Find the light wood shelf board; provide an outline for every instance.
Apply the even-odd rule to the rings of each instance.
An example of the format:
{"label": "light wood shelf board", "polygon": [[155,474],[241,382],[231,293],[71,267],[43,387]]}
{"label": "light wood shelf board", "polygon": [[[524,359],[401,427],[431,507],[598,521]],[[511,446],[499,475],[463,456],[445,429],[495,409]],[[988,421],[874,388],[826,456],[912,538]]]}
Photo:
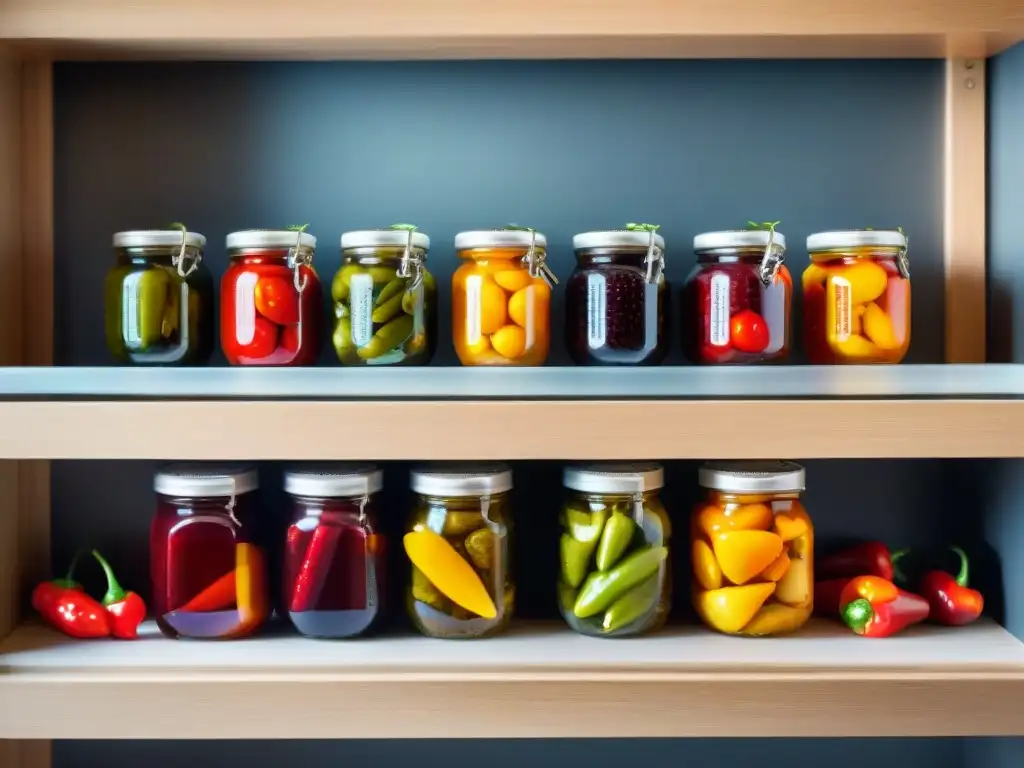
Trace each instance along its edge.
{"label": "light wood shelf board", "polygon": [[444,401],[310,402],[282,401],[200,401],[0,402],[0,458],[72,458],[213,460],[472,459],[803,458],[971,458],[1024,456],[1024,400],[858,400]]}
{"label": "light wood shelf board", "polygon": [[1016,0],[994,0],[982,3],[965,0],[820,0],[811,4],[803,0],[640,0],[627,4],[612,0],[563,0],[557,4],[538,0],[502,0],[469,4],[455,0],[380,0],[370,3],[294,0],[286,5],[266,0],[153,0],[145,4],[111,0],[7,0],[0,8],[0,38],[64,54],[193,57],[199,54],[257,58],[380,57],[461,58],[695,56],[941,56],[952,40],[976,40],[984,49],[961,54],[982,56],[1024,38],[1024,11]]}
{"label": "light wood shelf board", "polygon": [[385,637],[350,643],[317,642],[288,635],[227,644],[175,642],[156,637],[150,624],[138,643],[70,641],[38,626],[21,628],[0,649],[0,738],[114,738],[130,732],[134,738],[337,738],[705,736],[1004,735],[1024,733],[1024,712],[1010,704],[1024,693],[1024,646],[998,625],[986,621],[963,629],[919,628],[885,641],[866,641],[837,626],[816,623],[793,637],[755,640],[723,637],[698,628],[675,628],[649,638],[615,643],[576,635],[560,624],[524,625],[505,636],[474,644],[407,636]]}

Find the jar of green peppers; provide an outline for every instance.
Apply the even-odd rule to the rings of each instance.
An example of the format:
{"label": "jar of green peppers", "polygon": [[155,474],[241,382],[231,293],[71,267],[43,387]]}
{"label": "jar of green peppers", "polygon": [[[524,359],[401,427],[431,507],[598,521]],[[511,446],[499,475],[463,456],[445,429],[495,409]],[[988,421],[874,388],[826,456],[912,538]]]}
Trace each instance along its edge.
{"label": "jar of green peppers", "polygon": [[430,239],[410,225],[394,225],[388,229],[352,231],[341,235],[342,265],[331,283],[335,320],[332,343],[340,362],[345,365],[426,365],[433,356],[436,346],[436,283],[425,267]]}
{"label": "jar of green peppers", "polygon": [[204,236],[182,229],[127,231],[116,233],[112,239],[117,261],[105,278],[105,324],[107,347],[118,361],[146,365],[182,365],[202,363],[209,359],[213,346],[213,278],[203,262]]}
{"label": "jar of green peppers", "polygon": [[564,619],[573,629],[587,635],[606,637],[636,636],[660,629],[666,621],[671,598],[671,575],[669,557],[670,521],[658,495],[664,481],[662,466],[651,463],[593,464],[566,467],[563,481],[569,493],[561,514],[559,605]]}

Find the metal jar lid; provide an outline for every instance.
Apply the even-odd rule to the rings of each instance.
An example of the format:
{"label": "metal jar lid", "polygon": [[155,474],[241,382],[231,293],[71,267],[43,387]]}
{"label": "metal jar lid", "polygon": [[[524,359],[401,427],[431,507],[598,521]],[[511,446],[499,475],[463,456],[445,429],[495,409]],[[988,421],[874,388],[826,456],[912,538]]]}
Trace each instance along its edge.
{"label": "metal jar lid", "polygon": [[259,486],[257,469],[248,466],[230,465],[224,466],[193,464],[174,464],[157,471],[154,480],[154,490],[160,494],[173,497],[193,498],[208,497],[229,497],[253,491]]}
{"label": "metal jar lid", "polygon": [[414,492],[429,496],[450,497],[477,496],[506,492],[512,489],[512,470],[505,463],[486,463],[458,464],[418,468],[411,471],[411,487]]}
{"label": "metal jar lid", "polygon": [[839,230],[815,233],[808,236],[806,244],[808,252],[815,253],[827,251],[868,247],[895,248],[906,249],[908,245],[908,239],[904,232],[896,230]]}
{"label": "metal jar lid", "polygon": [[746,230],[732,230],[701,233],[694,237],[693,248],[696,253],[717,250],[732,250],[762,248],[767,248],[770,241],[782,249],[786,249],[786,238],[781,232],[775,231],[773,239],[771,231],[763,230],[750,229]]}
{"label": "metal jar lid", "polygon": [[[399,229],[375,229],[371,230],[361,230],[346,232],[341,235],[340,244],[342,250],[361,248],[388,247],[397,248],[403,248],[410,243],[410,237],[408,231]],[[430,239],[426,234],[419,232],[413,232],[411,238],[411,247],[427,251],[430,247]]]}
{"label": "metal jar lid", "polygon": [[329,498],[359,496],[376,493],[381,490],[383,483],[383,471],[372,464],[351,464],[337,463],[295,468],[285,471],[283,478],[283,486],[286,493],[298,496]]}
{"label": "metal jar lid", "polygon": [[563,470],[563,484],[568,488],[585,493],[606,494],[629,494],[654,490],[662,488],[664,484],[664,474],[662,466],[656,463],[596,463],[568,466]]}
{"label": "metal jar lid", "polygon": [[291,230],[271,230],[255,229],[253,230],[245,230],[229,233],[226,238],[226,246],[227,250],[258,249],[289,249],[294,248],[297,242],[303,248],[316,249],[316,237],[306,232],[297,233]]}
{"label": "metal jar lid", "polygon": [[[182,244],[182,231],[171,229],[169,230],[135,230],[118,232],[113,235],[113,247],[117,249],[157,247],[180,248]],[[204,236],[195,232],[185,232],[184,237],[184,246],[200,249],[204,248],[207,242]]]}
{"label": "metal jar lid", "polygon": [[539,232],[532,232],[528,230],[508,229],[496,229],[492,230],[480,230],[460,232],[455,236],[455,251],[475,249],[496,248],[529,248],[533,245],[538,248],[546,248],[547,244],[546,237]]}
{"label": "metal jar lid", "polygon": [[805,470],[801,465],[787,461],[723,461],[704,463],[699,470],[699,484],[704,488],[726,492],[741,493],[764,493],[797,492],[805,490]]}
{"label": "metal jar lid", "polygon": [[[650,232],[642,230],[606,230],[580,233],[573,236],[573,247],[574,251],[593,249],[603,249],[628,248],[647,249],[651,241]],[[654,245],[661,250],[665,249],[665,238],[659,234],[654,235]]]}

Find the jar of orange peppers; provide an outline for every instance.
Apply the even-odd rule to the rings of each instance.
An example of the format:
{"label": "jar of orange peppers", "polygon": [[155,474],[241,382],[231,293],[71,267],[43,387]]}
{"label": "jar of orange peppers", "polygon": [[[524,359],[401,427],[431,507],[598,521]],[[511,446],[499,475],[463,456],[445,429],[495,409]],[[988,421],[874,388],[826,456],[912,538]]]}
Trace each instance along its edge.
{"label": "jar of orange peppers", "polygon": [[550,314],[551,288],[558,281],[545,263],[547,242],[545,236],[532,229],[511,228],[462,232],[455,237],[455,249],[463,263],[453,276],[453,333],[456,352],[463,365],[507,365],[530,366],[541,365],[547,357],[550,345]]}
{"label": "jar of orange peppers", "polygon": [[750,636],[778,635],[795,631],[805,624],[813,610],[813,525],[799,498],[805,486],[805,471],[800,465],[784,461],[708,462],[698,471],[704,499],[695,507],[691,521],[691,562],[694,576],[693,597],[697,613],[708,627],[727,634]]}
{"label": "jar of orange peppers", "polygon": [[907,251],[908,239],[901,230],[849,230],[817,233],[808,237],[807,246],[811,262],[803,274],[804,316],[804,345],[809,361],[815,364],[835,364],[900,363],[909,349],[911,330],[911,297]]}

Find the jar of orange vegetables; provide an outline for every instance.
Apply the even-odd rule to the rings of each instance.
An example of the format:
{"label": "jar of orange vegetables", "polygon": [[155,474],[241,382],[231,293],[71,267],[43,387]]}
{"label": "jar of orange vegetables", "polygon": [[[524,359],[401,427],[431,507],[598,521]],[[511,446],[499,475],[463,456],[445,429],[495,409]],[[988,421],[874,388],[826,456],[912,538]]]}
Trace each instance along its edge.
{"label": "jar of orange vegetables", "polygon": [[750,636],[778,635],[795,631],[806,623],[813,609],[813,525],[799,498],[805,486],[805,470],[798,464],[780,461],[710,462],[699,469],[699,482],[705,498],[695,507],[691,522],[691,560],[694,577],[693,596],[697,613],[708,627],[727,634]]}
{"label": "jar of orange vegetables", "polygon": [[808,237],[807,246],[811,262],[803,274],[804,318],[804,344],[809,362],[816,364],[900,363],[909,349],[911,330],[911,297],[907,251],[908,239],[901,230],[849,230],[817,233]]}
{"label": "jar of orange vegetables", "polygon": [[541,365],[547,357],[550,345],[550,313],[551,287],[558,281],[545,263],[547,243],[545,236],[533,230],[517,228],[461,232],[455,238],[455,248],[462,263],[454,275],[452,293],[454,346],[462,365],[507,365],[530,366]]}

